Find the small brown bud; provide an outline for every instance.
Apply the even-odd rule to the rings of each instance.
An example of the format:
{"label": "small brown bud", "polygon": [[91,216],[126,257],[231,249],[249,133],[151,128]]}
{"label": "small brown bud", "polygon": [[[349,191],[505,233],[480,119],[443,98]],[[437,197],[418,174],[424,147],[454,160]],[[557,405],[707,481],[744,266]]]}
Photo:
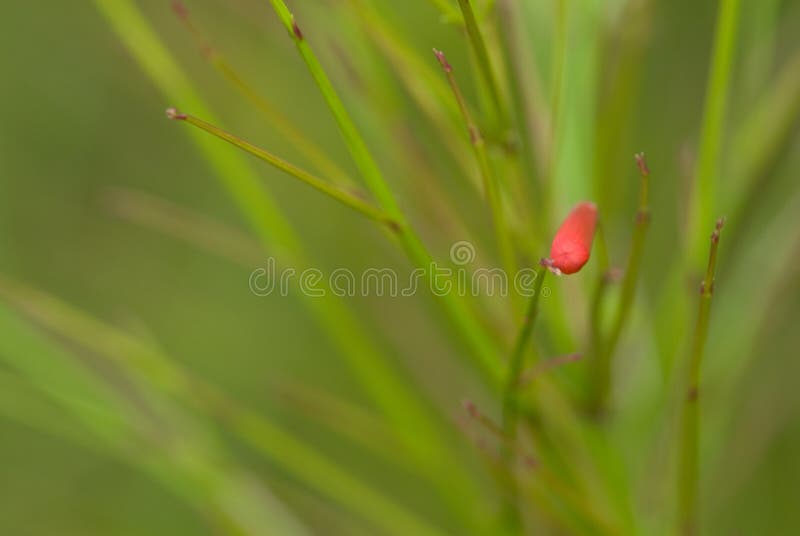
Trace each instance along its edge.
{"label": "small brown bud", "polygon": [[433,51],[437,59],[446,73],[452,72],[452,68],[445,56],[443,52],[439,50],[434,48]]}
{"label": "small brown bud", "polygon": [[294,35],[297,39],[301,41],[304,40],[304,36],[301,30],[293,17],[292,20],[292,30]]}
{"label": "small brown bud", "polygon": [[168,119],[175,120],[183,120],[187,119],[187,115],[180,113],[175,107],[171,107],[166,110],[166,115]]}
{"label": "small brown bud", "polygon": [[649,176],[650,172],[649,168],[648,168],[644,153],[640,152],[635,155],[636,162],[638,167],[639,167],[640,171],[643,176]]}

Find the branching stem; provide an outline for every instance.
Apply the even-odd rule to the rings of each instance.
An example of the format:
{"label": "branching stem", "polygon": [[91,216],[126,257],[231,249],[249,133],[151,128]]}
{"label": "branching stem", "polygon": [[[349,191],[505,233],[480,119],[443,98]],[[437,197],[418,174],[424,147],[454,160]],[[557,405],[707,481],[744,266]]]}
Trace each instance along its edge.
{"label": "branching stem", "polygon": [[[416,232],[408,223],[406,218],[375,160],[333,85],[286,4],[283,0],[270,0],[274,10],[289,33],[325,100],[338,126],[350,153],[363,178],[380,207],[399,224],[397,237],[403,250],[415,266],[423,271],[426,277],[432,274],[433,259]],[[497,345],[479,323],[462,298],[454,293],[446,293],[437,300],[450,321],[456,334],[471,350],[490,387],[498,388],[502,377],[497,356]]]}
{"label": "branching stem", "polygon": [[483,181],[485,194],[490,208],[497,245],[503,266],[509,278],[513,277],[516,273],[516,266],[515,257],[511,240],[511,234],[505,218],[498,183],[490,163],[484,138],[478,126],[474,121],[461,91],[453,74],[452,69],[443,52],[434,48],[434,54],[442,67],[467,127],[471,144]]}
{"label": "branching stem", "polygon": [[376,207],[365,201],[359,196],[344,190],[268,152],[222,129],[193,116],[181,113],[171,107],[166,113],[169,119],[184,121],[239,148],[307,184],[317,190],[333,198],[352,209],[357,211],[371,219],[386,225],[393,230],[397,230],[399,226],[398,222]]}

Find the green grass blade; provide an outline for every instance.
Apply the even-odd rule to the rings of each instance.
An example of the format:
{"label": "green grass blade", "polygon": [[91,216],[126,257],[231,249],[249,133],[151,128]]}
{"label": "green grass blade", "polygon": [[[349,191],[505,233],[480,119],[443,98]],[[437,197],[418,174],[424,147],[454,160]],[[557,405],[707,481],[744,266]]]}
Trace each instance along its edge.
{"label": "green grass blade", "polygon": [[354,183],[347,173],[338,165],[315,143],[293,124],[289,118],[266,99],[237,71],[223,54],[215,47],[211,43],[194,22],[186,6],[181,1],[174,1],[173,9],[195,39],[209,63],[251,103],[256,107],[271,127],[275,128],[278,133],[299,151],[317,171],[342,187],[352,187]]}
{"label": "green grass blade", "polygon": [[478,126],[473,120],[465,99],[457,83],[452,69],[443,52],[434,49],[434,54],[441,65],[462,115],[467,129],[471,145],[483,180],[484,194],[488,202],[494,229],[494,234],[503,267],[509,276],[517,273],[515,256],[511,240],[511,234],[507,224],[504,208],[501,202],[500,186],[491,165],[487,151],[485,140]]}
{"label": "green grass blade", "polygon": [[[462,516],[473,514],[464,508],[461,500],[466,493],[479,501],[482,495],[465,469],[453,457],[446,431],[442,430],[440,421],[430,414],[430,409],[379,349],[363,325],[338,297],[327,291],[324,297],[312,297],[301,294],[306,305],[328,337],[340,351],[340,355],[360,385],[391,422],[402,443],[428,471],[428,476],[459,509]],[[197,131],[190,134],[253,227],[265,248],[284,262],[299,269],[313,265],[307,259],[292,228],[262,186],[259,178],[238,153],[224,146],[204,133]],[[204,104],[185,75],[131,0],[95,0],[96,4],[137,61],[167,99],[192,110],[215,122],[214,116]],[[500,372],[493,343],[485,338],[464,307],[454,307],[453,314],[465,327],[465,338],[479,348],[486,364]],[[422,245],[403,234],[406,243],[418,253]],[[426,255],[424,265],[430,266]]]}
{"label": "green grass blade", "polygon": [[[394,219],[400,223],[401,229],[397,236],[404,250],[416,267],[422,270],[426,277],[432,273],[433,260],[417,235],[409,226],[406,219],[375,161],[322,66],[283,0],[270,0],[272,6],[294,42],[334,117],[352,157],[369,188],[381,207]],[[471,313],[462,298],[453,293],[445,293],[438,300],[459,336],[471,349],[477,363],[491,387],[498,388],[502,381],[496,345]]]}
{"label": "green grass blade", "polygon": [[492,103],[495,109],[496,118],[501,132],[506,128],[508,118],[504,102],[484,39],[475,16],[471,0],[458,0],[459,6],[464,19],[465,25],[472,49],[475,55],[482,78],[487,89]]}
{"label": "green grass blade", "polygon": [[99,356],[109,359],[152,388],[214,415],[223,425],[228,426],[244,441],[289,471],[306,485],[327,495],[330,499],[341,503],[391,534],[411,534],[440,535],[439,531],[355,478],[311,448],[257,414],[225,396],[213,387],[191,377],[157,349],[124,332],[118,330],[78,311],[48,296],[5,279],[0,279],[0,297],[49,330]]}
{"label": "green grass blade", "polygon": [[167,112],[168,118],[186,122],[241,149],[257,158],[290,175],[367,217],[387,226],[391,229],[397,228],[398,223],[391,219],[381,211],[364,200],[360,196],[341,189],[282,159],[222,129],[191,115],[181,113],[171,107]]}
{"label": "green grass blade", "polygon": [[740,16],[740,0],[720,0],[718,10],[717,23],[706,95],[697,164],[695,171],[689,230],[691,267],[699,264],[704,254],[704,230],[712,225],[718,201],[717,185],[719,178],[722,145],[725,129],[725,121],[731,86],[730,84],[737,45],[738,25]]}
{"label": "green grass blade", "polygon": [[[153,413],[142,412],[141,400],[132,403],[119,389],[75,356],[55,344],[0,302],[0,361],[5,361],[18,372],[17,382],[23,379],[79,423],[79,429],[64,431],[61,424],[51,422],[59,413],[39,413],[33,425],[106,455],[117,458],[148,473],[205,515],[212,514],[230,536],[261,536],[267,534],[266,527],[279,527],[286,536],[307,536],[308,532],[301,528],[288,512],[258,485],[245,485],[240,472],[230,465],[221,466],[219,456],[210,452],[200,436],[180,429],[180,423],[172,419],[170,441],[163,437],[154,440],[154,428],[147,421],[152,420]],[[0,297],[12,304],[17,297],[10,282],[0,278]],[[13,406],[2,408],[16,418],[23,418],[17,400]],[[179,448],[174,442],[187,441],[192,445]],[[45,315],[52,313],[45,305],[38,312]],[[39,305],[29,302],[23,305],[31,309]],[[166,420],[167,414],[161,413],[158,418]],[[142,456],[142,449],[147,449],[148,456]],[[55,325],[45,327],[58,331]],[[175,416],[173,407],[169,413]]]}
{"label": "green grass blade", "polygon": [[[620,300],[615,313],[610,332],[606,340],[600,340],[599,348],[592,349],[596,354],[591,380],[591,387],[589,403],[591,412],[598,416],[604,414],[611,386],[611,372],[614,353],[628,319],[632,311],[641,267],[650,219],[649,188],[650,173],[643,154],[637,154],[636,159],[641,175],[641,183],[639,195],[639,204],[635,219],[635,225],[631,241],[631,248],[622,283]],[[606,278],[605,274],[600,277]]]}
{"label": "green grass blade", "polygon": [[701,286],[700,301],[688,364],[688,374],[687,389],[682,404],[679,478],[678,495],[679,513],[682,533],[687,536],[695,535],[699,529],[697,514],[698,480],[699,469],[699,442],[700,430],[699,401],[700,373],[708,332],[711,302],[714,291],[714,279],[716,271],[717,255],[720,233],[724,220],[719,220],[711,237],[711,245],[706,273]]}

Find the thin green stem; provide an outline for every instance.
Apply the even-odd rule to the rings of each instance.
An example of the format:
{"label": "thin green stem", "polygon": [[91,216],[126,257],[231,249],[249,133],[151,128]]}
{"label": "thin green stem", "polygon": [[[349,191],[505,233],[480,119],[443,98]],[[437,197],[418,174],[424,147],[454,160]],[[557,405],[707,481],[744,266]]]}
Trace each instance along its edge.
{"label": "thin green stem", "polygon": [[[597,352],[590,391],[590,409],[593,414],[598,415],[602,414],[606,406],[611,382],[611,366],[614,353],[624,327],[630,315],[635,295],[639,271],[643,257],[643,253],[650,219],[649,198],[649,180],[650,172],[645,160],[644,153],[636,154],[636,159],[641,175],[638,209],[633,233],[631,249],[623,279],[620,299],[608,338],[592,350]],[[599,303],[594,306],[599,308]]]}
{"label": "thin green stem", "polygon": [[492,217],[495,237],[503,266],[509,277],[513,277],[516,272],[516,263],[509,229],[504,214],[498,182],[493,172],[482,133],[477,125],[473,120],[463,95],[453,74],[452,69],[443,52],[434,49],[434,53],[442,67],[466,124],[470,140],[483,180],[484,189]]}
{"label": "thin green stem", "polygon": [[701,285],[699,308],[688,365],[687,392],[683,402],[681,434],[678,496],[679,513],[682,533],[687,536],[697,534],[697,507],[699,463],[698,445],[699,441],[699,388],[700,372],[708,331],[711,301],[714,291],[714,282],[720,233],[725,219],[719,219],[711,236],[711,244],[708,263],[704,279]]}
{"label": "thin green stem", "polygon": [[770,171],[770,166],[774,164],[790,141],[800,115],[800,50],[796,50],[791,57],[787,59],[777,75],[770,80],[766,88],[737,128],[730,152],[730,161],[727,168],[730,172],[730,181],[726,187],[727,201],[724,205],[732,220],[734,237],[747,221],[748,210],[752,208],[752,200],[774,175]]}
{"label": "thin green stem", "polygon": [[[399,223],[397,236],[404,251],[415,265],[426,276],[434,275],[433,260],[416,233],[409,225],[382,173],[327,75],[288,8],[283,0],[270,0],[273,8],[290,35],[322,94],[341,132],[348,150],[367,184],[379,204],[388,215]],[[462,340],[471,348],[472,352],[491,387],[497,388],[501,377],[496,344],[472,315],[462,298],[454,293],[448,292],[439,297],[438,301]]]}
{"label": "thin green stem", "polygon": [[699,263],[703,253],[703,229],[710,225],[715,211],[715,203],[718,197],[717,184],[720,165],[720,150],[725,129],[725,118],[731,85],[730,83],[734,56],[736,50],[738,26],[740,13],[740,0],[720,0],[718,10],[716,32],[712,55],[710,73],[706,93],[700,145],[696,170],[692,206],[690,233],[691,246],[690,251],[692,265]]}
{"label": "thin green stem", "polygon": [[[443,423],[433,415],[420,394],[386,356],[367,329],[342,299],[328,292],[322,297],[313,297],[299,291],[298,296],[335,347],[338,355],[360,386],[392,424],[401,443],[428,471],[431,481],[453,505],[457,505],[460,519],[471,516],[459,503],[467,495],[479,502],[482,494],[461,464],[455,461]],[[315,265],[308,258],[294,230],[242,154],[227,149],[216,140],[196,129],[186,130],[257,234],[264,248],[289,266],[306,267]],[[95,4],[141,67],[168,100],[178,102],[208,118],[213,116],[175,59],[168,51],[133,0],[95,0]],[[493,344],[476,332],[470,342],[486,345],[481,350],[487,364],[499,368]]]}
{"label": "thin green stem", "polygon": [[526,42],[522,37],[525,31],[518,3],[506,0],[499,7],[503,30],[501,34],[502,48],[508,68],[509,85],[511,92],[511,104],[517,135],[518,148],[512,155],[520,161],[519,185],[525,204],[531,203],[529,212],[524,214],[528,220],[526,224],[532,223],[529,235],[524,237],[525,241],[533,244],[534,249],[543,247],[544,234],[547,227],[547,218],[544,205],[542,176],[537,168],[537,148],[534,143],[533,134],[535,119],[542,111],[543,102],[534,87],[539,88],[535,65],[530,69],[531,60],[525,53]]}
{"label": "thin green stem", "polygon": [[461,127],[461,116],[457,106],[451,97],[450,90],[446,83],[441,79],[439,72],[430,65],[426,58],[422,58],[404,35],[398,31],[394,24],[377,9],[373,2],[361,0],[350,0],[359,23],[365,30],[377,48],[381,51],[410,96],[440,134],[439,138],[463,172],[463,176],[470,179],[470,184],[479,189],[480,183],[472,168],[472,162],[469,156],[465,154],[456,134]]}
{"label": "thin green stem", "polygon": [[266,100],[230,63],[227,59],[218,49],[214,47],[193,21],[190,13],[184,4],[179,1],[174,1],[172,6],[179,19],[183,23],[194,38],[209,63],[251,103],[255,106],[269,123],[273,127],[311,163],[320,173],[341,186],[352,187],[354,183],[351,177],[339,166],[316,144],[311,140],[288,119],[285,115]]}
{"label": "thin green stem", "polygon": [[167,117],[174,120],[183,121],[225,141],[239,148],[321,192],[369,218],[386,225],[391,229],[397,229],[399,224],[382,211],[364,200],[360,197],[337,187],[322,179],[222,129],[191,115],[182,113],[171,107],[167,112]]}
{"label": "thin green stem", "polygon": [[501,481],[506,489],[505,516],[510,530],[520,531],[522,524],[519,501],[519,486],[513,470],[514,444],[516,438],[517,420],[519,411],[518,394],[526,354],[539,310],[539,299],[547,270],[543,266],[536,274],[536,279],[533,293],[531,297],[509,361],[502,401],[502,430],[505,440],[503,450],[505,463],[501,475]]}
{"label": "thin green stem", "polygon": [[340,130],[349,151],[362,176],[380,204],[391,216],[402,222],[405,220],[394,196],[384,178],[378,166],[328,76],[285,3],[281,0],[271,0],[273,7],[292,38],[311,75],[321,92]]}
{"label": "thin green stem", "polygon": [[561,119],[561,106],[563,98],[564,67],[567,50],[568,10],[567,0],[557,0],[557,4],[554,45],[552,53],[552,62],[551,89],[550,93],[551,101],[551,130],[553,153],[550,158],[550,168],[555,169],[557,155],[555,151],[558,145],[558,135]]}
{"label": "thin green stem", "polygon": [[601,346],[602,326],[603,321],[602,314],[602,306],[610,286],[618,277],[618,270],[610,268],[608,249],[605,228],[602,221],[598,221],[596,236],[598,265],[599,275],[593,292],[589,318],[590,332],[590,342],[589,346],[590,351],[596,353]]}
{"label": "thin green stem", "polygon": [[530,299],[527,310],[524,317],[522,326],[517,336],[513,351],[510,358],[503,397],[503,429],[508,436],[512,438],[516,435],[516,423],[518,410],[517,395],[529,341],[531,337],[539,311],[539,301],[545,276],[548,270],[545,266],[546,261],[542,261],[543,266],[537,273],[533,294]]}
{"label": "thin green stem", "polygon": [[480,71],[487,88],[498,118],[498,124],[502,127],[506,127],[507,117],[500,90],[487,48],[471,5],[471,0],[458,0],[472,48],[477,60]]}
{"label": "thin green stem", "polygon": [[212,416],[266,458],[274,461],[300,481],[374,523],[388,534],[402,535],[411,534],[442,535],[438,529],[386,496],[383,490],[376,489],[351,475],[314,448],[201,379],[196,378],[178,365],[154,345],[98,320],[51,297],[21,285],[0,275],[0,299],[7,301],[38,325],[95,355],[108,359],[158,391],[169,395]]}

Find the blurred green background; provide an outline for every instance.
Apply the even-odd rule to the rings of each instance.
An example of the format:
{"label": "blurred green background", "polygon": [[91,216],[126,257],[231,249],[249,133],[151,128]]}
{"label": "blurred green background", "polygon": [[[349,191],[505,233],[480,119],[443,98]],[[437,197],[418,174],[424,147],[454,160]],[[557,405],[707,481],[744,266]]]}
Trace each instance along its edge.
{"label": "blurred green background", "polygon": [[[169,103],[140,68],[92,2],[12,2],[6,4],[0,25],[0,260],[2,276],[34,288],[161,348],[181,367],[297,434],[345,469],[458,534],[418,475],[354,445],[339,428],[357,428],[316,397],[329,395],[377,415],[332,343],[297,297],[257,297],[250,292],[247,277],[267,259],[235,205],[182,126],[164,118]],[[730,218],[724,232],[704,377],[708,390],[704,408],[703,524],[707,534],[800,534],[800,395],[797,390],[800,307],[800,135],[800,1],[742,0],[721,148],[716,209]],[[687,202],[698,149],[717,9],[714,1],[566,1],[577,21],[567,34],[564,163],[556,177],[551,226],[577,199],[592,198],[600,205],[612,264],[624,264],[636,201],[634,152],[646,151],[652,174],[652,221],[636,308],[620,348],[614,404],[619,417],[607,440],[623,461],[633,520],[621,532],[669,533],[659,515],[661,474],[658,459],[671,443],[666,409],[655,409],[671,390],[660,371],[681,351],[693,318],[664,305],[674,293],[695,288],[698,280],[673,269],[687,243]],[[31,349],[13,341],[17,325],[9,322],[0,351],[0,535],[291,534],[274,524],[236,532],[182,492],[98,438],[20,370]],[[451,242],[468,239],[479,245],[479,258],[492,259],[490,222],[479,197],[444,148],[445,143],[422,113],[348,1],[296,0],[290,5],[379,161],[399,199],[437,258],[447,259]],[[252,84],[352,177],[358,176],[324,102],[268,2],[255,0],[194,0],[187,3],[198,26]],[[497,407],[449,335],[430,295],[405,298],[357,297],[346,301],[408,383],[416,384],[446,421],[464,421],[461,399],[474,399],[491,415]],[[279,172],[252,161],[320,269],[411,266],[374,225]],[[165,0],[136,1],[203,96],[230,130],[302,166],[312,165],[208,64]],[[257,482],[268,503],[274,493],[314,534],[382,533],[374,526],[300,482],[277,461],[266,462],[222,433],[209,449],[224,452],[221,472]],[[415,54],[438,74],[431,47],[445,49],[471,102],[482,102],[467,41],[458,25],[443,21],[433,1],[369,1],[402,36]],[[543,335],[549,356],[581,350],[586,340],[586,308],[597,268],[592,266],[580,278],[549,283],[567,311],[567,336]],[[552,71],[554,2],[519,1],[531,64],[546,91]],[[201,246],[133,221],[166,200],[221,231],[217,243],[208,227],[189,223]],[[37,325],[32,330],[89,363],[88,368],[125,393],[102,359],[51,329]],[[466,460],[481,464],[467,434],[455,441]],[[498,330],[507,345],[515,322],[501,316]],[[440,204],[442,193],[465,227],[453,224]],[[26,307],[4,293],[4,316]],[[415,167],[413,148],[430,164],[428,176]],[[230,501],[260,510],[234,492]],[[147,443],[138,454],[147,459],[157,447]],[[219,242],[231,247],[239,262],[219,250]],[[548,302],[542,316],[562,314]],[[567,371],[559,380],[575,386]],[[490,479],[476,468],[487,490]]]}

